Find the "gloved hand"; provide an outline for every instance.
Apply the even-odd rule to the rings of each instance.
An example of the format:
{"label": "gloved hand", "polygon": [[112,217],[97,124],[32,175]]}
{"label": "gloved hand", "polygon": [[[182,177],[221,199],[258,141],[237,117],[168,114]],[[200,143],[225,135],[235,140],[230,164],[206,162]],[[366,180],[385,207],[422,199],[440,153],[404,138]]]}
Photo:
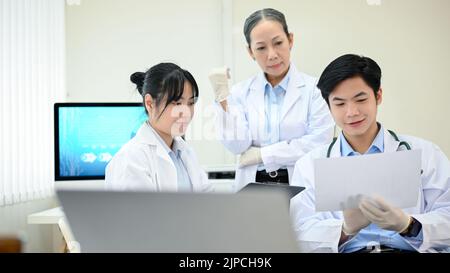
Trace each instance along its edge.
{"label": "gloved hand", "polygon": [[245,167],[243,166],[253,165],[257,164],[262,163],[261,150],[261,148],[251,146],[248,150],[241,154],[239,161],[239,167]]}
{"label": "gloved hand", "polygon": [[408,227],[410,223],[411,217],[404,212],[399,208],[394,207],[386,202],[382,197],[376,196],[373,198],[364,198],[360,203],[359,207],[361,211],[370,221],[378,226],[383,229],[396,231],[400,233]]}
{"label": "gloved hand", "polygon": [[230,79],[229,68],[225,67],[220,67],[222,68],[216,68],[212,70],[208,76],[212,86],[215,93],[215,101],[220,102],[225,101],[229,94],[229,89],[228,80]]}
{"label": "gloved hand", "polygon": [[354,197],[350,197],[345,203],[341,203],[341,207],[343,211],[344,221],[342,228],[343,233],[346,235],[354,235],[364,228],[368,226],[370,222],[358,207],[359,202],[362,196],[356,196]]}

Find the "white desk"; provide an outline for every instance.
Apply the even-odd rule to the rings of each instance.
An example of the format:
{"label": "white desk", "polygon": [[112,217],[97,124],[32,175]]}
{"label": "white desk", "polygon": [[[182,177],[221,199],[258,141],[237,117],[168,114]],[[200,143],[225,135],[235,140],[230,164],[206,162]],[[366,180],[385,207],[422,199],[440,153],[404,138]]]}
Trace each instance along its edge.
{"label": "white desk", "polygon": [[28,215],[28,219],[27,220],[28,224],[58,224],[60,220],[60,219],[64,218],[64,214],[61,208],[62,207],[55,207],[57,208],[50,209],[36,213],[35,213]]}
{"label": "white desk", "polygon": [[[74,253],[80,252],[80,248],[78,242],[76,242],[71,230],[68,224],[64,213],[61,206],[51,209],[32,214],[28,216],[28,224],[52,224],[59,228],[59,230],[64,240],[63,244],[58,251],[67,252],[76,252]],[[54,236],[55,238],[58,230],[54,227]]]}

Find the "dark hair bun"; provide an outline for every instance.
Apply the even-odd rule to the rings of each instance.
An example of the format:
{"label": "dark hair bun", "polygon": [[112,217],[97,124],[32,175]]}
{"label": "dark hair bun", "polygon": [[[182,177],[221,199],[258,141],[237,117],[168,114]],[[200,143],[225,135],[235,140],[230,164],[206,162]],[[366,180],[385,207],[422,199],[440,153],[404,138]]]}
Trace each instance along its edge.
{"label": "dark hair bun", "polygon": [[136,86],[136,87],[140,94],[142,95],[142,91],[144,83],[145,75],[145,73],[141,72],[134,72],[130,77],[131,82],[137,85]]}

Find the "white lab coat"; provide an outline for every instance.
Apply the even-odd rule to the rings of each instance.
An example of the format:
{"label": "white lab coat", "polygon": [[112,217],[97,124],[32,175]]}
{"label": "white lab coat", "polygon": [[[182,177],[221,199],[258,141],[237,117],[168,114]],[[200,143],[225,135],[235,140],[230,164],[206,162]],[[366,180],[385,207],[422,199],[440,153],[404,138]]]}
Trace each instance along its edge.
{"label": "white lab coat", "polygon": [[[404,209],[404,211],[416,219],[422,224],[423,242],[414,241],[413,238],[403,237],[416,250],[422,252],[431,252],[443,250],[450,246],[450,166],[447,157],[435,144],[415,137],[399,135],[400,141],[406,141],[413,149],[422,149],[422,164],[421,187],[417,204],[415,207]],[[307,188],[291,200],[291,215],[300,249],[304,252],[338,252],[338,244],[341,234],[343,219],[342,211],[326,212],[315,212],[314,177],[314,159],[325,158],[329,144],[316,149],[299,160],[295,166],[294,176],[291,184]],[[384,135],[384,152],[396,152],[400,144],[385,130]],[[331,150],[330,157],[340,157],[340,136]],[[399,148],[404,151],[404,145]]]}
{"label": "white lab coat", "polygon": [[[169,155],[156,137],[154,132],[146,122],[140,128],[135,136],[119,150],[107,166],[105,176],[106,188],[112,190],[134,190],[176,192],[178,188],[177,175],[177,171],[175,166]],[[174,140],[181,149],[180,155],[192,183],[193,192],[204,192],[211,191],[212,187],[205,172],[201,168],[193,151],[181,137],[175,137]]]}
{"label": "white lab coat", "polygon": [[[334,122],[325,101],[322,97],[320,91],[316,86],[316,79],[298,71],[292,63],[291,65],[290,78],[285,95],[280,118],[280,142],[270,145],[261,148],[262,161],[266,170],[271,171],[287,166],[289,177],[292,177],[295,162],[306,153],[315,148],[331,141],[334,133]],[[228,99],[228,109],[226,113],[219,104],[216,105],[217,111],[216,129],[220,140],[227,149],[237,155],[243,153],[251,146],[261,147],[264,136],[265,116],[265,104],[264,91],[265,77],[263,72],[234,86]],[[236,192],[250,182],[254,182],[258,165],[251,165],[236,169],[235,188]]]}

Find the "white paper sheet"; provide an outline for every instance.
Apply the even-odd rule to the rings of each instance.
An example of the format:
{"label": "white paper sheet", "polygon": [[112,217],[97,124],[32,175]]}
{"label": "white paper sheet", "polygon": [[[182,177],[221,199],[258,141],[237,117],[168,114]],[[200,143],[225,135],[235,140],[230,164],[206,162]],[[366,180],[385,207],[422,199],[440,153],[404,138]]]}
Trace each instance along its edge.
{"label": "white paper sheet", "polygon": [[[359,195],[368,196],[379,195],[392,205],[401,208],[406,208],[415,206],[417,202],[420,185],[421,165],[421,150],[409,150],[395,152],[346,157],[332,158],[324,158],[315,160],[315,198],[317,211],[337,211],[342,210],[342,204],[349,201]],[[356,202],[354,202],[350,207],[356,207]]]}

